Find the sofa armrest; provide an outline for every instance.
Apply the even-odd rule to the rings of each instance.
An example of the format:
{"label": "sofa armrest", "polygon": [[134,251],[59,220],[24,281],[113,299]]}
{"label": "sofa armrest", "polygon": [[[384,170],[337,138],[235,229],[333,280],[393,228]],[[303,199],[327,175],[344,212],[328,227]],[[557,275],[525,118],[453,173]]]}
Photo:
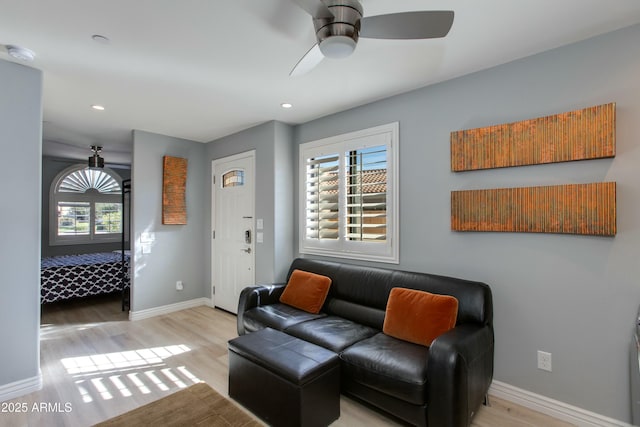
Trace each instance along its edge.
{"label": "sofa armrest", "polygon": [[483,326],[468,324],[458,326],[434,340],[430,348],[428,368],[428,425],[437,426],[466,427],[470,425],[473,415],[485,398],[493,376],[494,336],[492,327],[488,325]]}
{"label": "sofa armrest", "polygon": [[249,310],[260,305],[266,305],[278,303],[280,296],[284,290],[286,283],[276,283],[278,284],[249,286],[243,289],[240,294],[237,313],[237,327],[238,335],[245,335],[244,320],[244,313]]}

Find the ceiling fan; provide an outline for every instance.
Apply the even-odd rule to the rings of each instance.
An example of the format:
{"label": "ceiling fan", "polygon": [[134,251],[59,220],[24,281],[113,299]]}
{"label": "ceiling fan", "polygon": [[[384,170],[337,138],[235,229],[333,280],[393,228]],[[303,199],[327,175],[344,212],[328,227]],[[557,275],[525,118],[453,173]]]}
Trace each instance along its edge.
{"label": "ceiling fan", "polygon": [[454,11],[423,11],[405,12],[373,16],[363,17],[363,9],[359,0],[292,0],[311,15],[316,33],[317,43],[302,57],[291,71],[289,76],[297,76],[307,73],[321,62],[323,58],[345,58],[353,52],[360,37],[383,39],[419,39],[440,38],[447,35],[453,23]]}

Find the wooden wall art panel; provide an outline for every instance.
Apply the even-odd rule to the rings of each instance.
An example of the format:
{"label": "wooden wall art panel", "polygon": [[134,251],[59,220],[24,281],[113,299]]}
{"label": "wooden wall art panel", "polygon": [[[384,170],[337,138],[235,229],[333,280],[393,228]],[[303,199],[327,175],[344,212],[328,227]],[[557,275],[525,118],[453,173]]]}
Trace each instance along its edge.
{"label": "wooden wall art panel", "polygon": [[187,159],[183,158],[163,156],[163,181],[162,204],[162,224],[187,224],[186,197]]}
{"label": "wooden wall art panel", "polygon": [[453,172],[560,162],[611,157],[615,157],[615,103],[610,103],[555,115],[512,123],[452,132],[450,137],[451,151],[451,168]]}
{"label": "wooden wall art panel", "polygon": [[616,182],[606,182],[604,183],[576,184],[552,186],[456,191],[451,191],[451,230],[462,231],[529,232],[579,234],[605,236],[614,236],[616,232]]}

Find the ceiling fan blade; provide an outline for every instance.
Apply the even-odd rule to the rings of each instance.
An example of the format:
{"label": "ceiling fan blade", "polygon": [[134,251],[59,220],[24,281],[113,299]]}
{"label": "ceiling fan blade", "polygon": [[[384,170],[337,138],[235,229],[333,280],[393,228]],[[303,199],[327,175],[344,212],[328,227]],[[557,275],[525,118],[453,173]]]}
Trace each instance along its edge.
{"label": "ceiling fan blade", "polygon": [[330,10],[325,4],[322,0],[293,0],[296,4],[306,11],[315,19],[320,19],[333,18],[334,16]]}
{"label": "ceiling fan blade", "polygon": [[319,45],[316,43],[298,62],[291,71],[289,75],[294,77],[302,75],[307,73],[317,66],[324,58],[324,56],[320,50]]}
{"label": "ceiling fan blade", "polygon": [[364,17],[361,21],[360,37],[384,39],[418,39],[439,38],[447,35],[453,23],[454,15],[454,11],[415,11]]}

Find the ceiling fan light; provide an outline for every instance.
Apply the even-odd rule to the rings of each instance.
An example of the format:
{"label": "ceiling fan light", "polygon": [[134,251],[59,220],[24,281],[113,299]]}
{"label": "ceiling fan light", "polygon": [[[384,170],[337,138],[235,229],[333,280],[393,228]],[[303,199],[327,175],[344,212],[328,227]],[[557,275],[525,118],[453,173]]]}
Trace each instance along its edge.
{"label": "ceiling fan light", "polygon": [[355,49],[356,45],[356,41],[352,38],[347,36],[341,36],[337,35],[326,38],[319,43],[320,50],[325,57],[329,58],[338,59],[345,58],[351,55]]}
{"label": "ceiling fan light", "polygon": [[100,155],[102,148],[103,147],[97,146],[91,146],[91,151],[92,149],[93,155],[89,157],[88,158],[88,167],[93,169],[100,168],[104,168],[104,159]]}

